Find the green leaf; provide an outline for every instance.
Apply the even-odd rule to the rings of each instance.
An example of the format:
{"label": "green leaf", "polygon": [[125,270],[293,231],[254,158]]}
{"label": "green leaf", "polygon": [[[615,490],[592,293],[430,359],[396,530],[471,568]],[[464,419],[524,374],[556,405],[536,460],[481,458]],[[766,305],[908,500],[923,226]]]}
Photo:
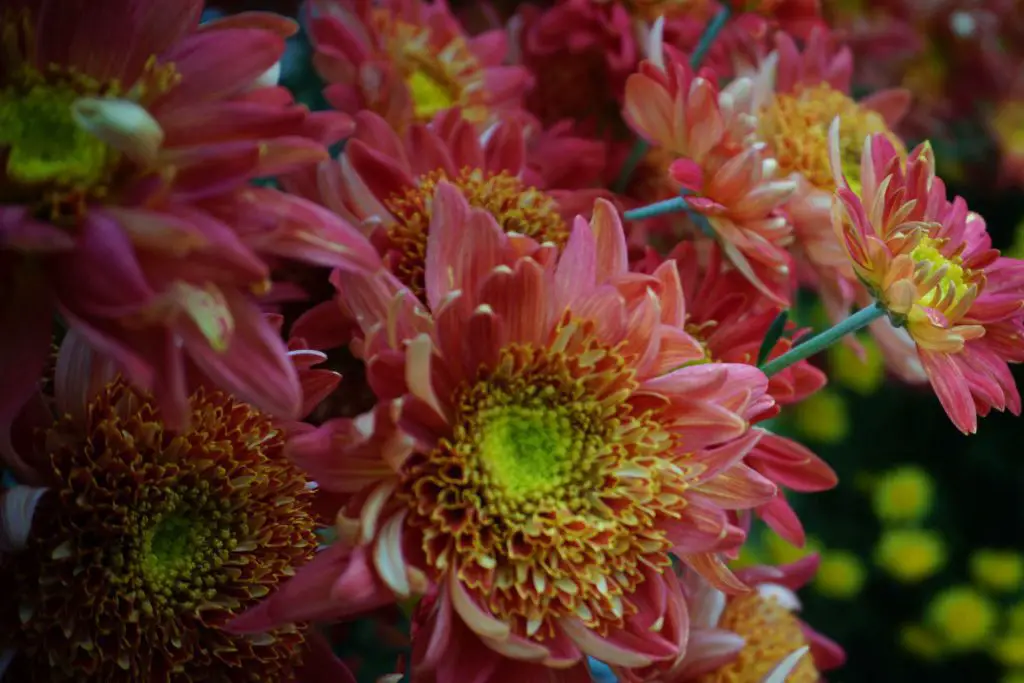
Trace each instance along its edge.
{"label": "green leaf", "polygon": [[759,349],[757,360],[757,366],[763,365],[771,351],[781,337],[788,321],[789,313],[788,309],[782,309],[769,327]]}

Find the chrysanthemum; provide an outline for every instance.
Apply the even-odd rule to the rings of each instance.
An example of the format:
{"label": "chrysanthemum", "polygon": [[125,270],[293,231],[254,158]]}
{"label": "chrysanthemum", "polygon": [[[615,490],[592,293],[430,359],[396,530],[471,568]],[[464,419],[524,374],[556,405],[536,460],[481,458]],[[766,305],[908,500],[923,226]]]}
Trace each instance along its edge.
{"label": "chrysanthemum", "polygon": [[202,1],[116,0],[97,6],[48,0],[14,0],[0,14],[4,64],[0,77],[0,293],[0,320],[7,331],[1,361],[5,387],[0,398],[0,416],[10,416],[31,393],[44,363],[54,312],[117,360],[130,383],[152,392],[169,422],[181,421],[187,411],[182,376],[189,358],[228,392],[275,414],[294,417],[299,411],[300,389],[282,341],[264,324],[251,296],[266,287],[269,272],[262,256],[272,254],[334,266],[361,261],[374,268],[377,256],[363,238],[341,219],[309,203],[270,189],[248,188],[248,180],[291,170],[327,157],[323,144],[337,141],[351,130],[351,120],[339,114],[311,114],[271,81],[293,23],[270,15],[250,14],[197,26]]}
{"label": "chrysanthemum", "polygon": [[527,180],[544,181],[528,165],[522,128],[514,122],[500,124],[483,137],[453,109],[428,126],[416,125],[401,138],[380,117],[369,111],[358,113],[356,130],[338,160],[321,163],[315,177],[296,177],[289,185],[293,190],[315,199],[365,230],[394,274],[418,296],[423,296],[426,247],[433,220],[432,198],[439,182],[446,181],[456,186],[473,206],[487,211],[505,231],[561,246],[569,236],[568,218],[588,210],[599,190],[547,191],[527,184]]}
{"label": "chrysanthemum", "polygon": [[[741,462],[759,437],[748,425],[772,408],[765,376],[752,366],[704,362],[701,346],[682,329],[683,299],[675,269],[667,266],[648,276],[628,273],[623,229],[611,205],[599,199],[591,224],[578,218],[563,253],[507,235],[489,213],[471,208],[455,187],[443,182],[432,200],[437,219],[428,239],[425,281],[428,311],[386,271],[373,278],[345,274],[344,289],[365,331],[370,382],[383,402],[375,416],[379,423],[398,420],[403,431],[389,441],[381,423],[359,448],[331,452],[329,428],[293,451],[324,489],[347,492],[348,501],[338,515],[342,536],[357,545],[341,579],[318,557],[280,595],[235,625],[258,631],[312,606],[323,616],[348,612],[387,597],[437,592],[412,665],[424,682],[482,677],[500,666],[514,680],[574,680],[585,673],[584,654],[621,666],[641,666],[676,655],[680,636],[667,614],[682,609],[665,579],[673,554],[725,589],[739,588],[717,553],[739,546],[745,534],[728,520],[728,511],[747,509],[771,499],[776,487]],[[330,585],[344,579],[344,592]]]}
{"label": "chrysanthemum", "polygon": [[[668,257],[676,263],[686,300],[685,329],[700,342],[705,352],[705,362],[743,363],[756,366],[760,348],[780,310],[777,305],[767,300],[737,271],[724,262],[718,249],[703,250],[688,242],[679,245]],[[829,490],[839,483],[836,474],[827,464],[807,448],[792,440],[766,431],[746,457],[745,463],[780,487],[805,493]],[[801,361],[769,378],[768,392],[781,407],[802,402],[825,385],[826,375],[806,361]],[[756,509],[756,513],[781,536],[792,543],[802,546],[805,540],[803,525],[782,494]],[[780,336],[766,358],[771,359],[788,351],[804,332],[791,324],[786,327],[789,336]]]}
{"label": "chrysanthemum", "polygon": [[743,100],[750,95],[751,83],[745,79],[737,79],[720,92],[709,72],[695,75],[675,51],[665,47],[663,54],[642,63],[639,72],[629,77],[626,88],[625,117],[639,135],[678,157],[668,172],[679,188],[686,191],[689,208],[705,217],[723,249],[734,265],[764,294],[782,305],[789,301],[792,285],[789,258],[785,248],[791,238],[791,224],[777,211],[796,189],[792,182],[775,179],[777,165],[755,145],[748,144],[752,130],[750,117],[743,114]]}
{"label": "chrysanthemum", "polygon": [[797,190],[787,203],[786,210],[792,222],[795,252],[799,255],[800,278],[818,288],[830,313],[838,319],[846,316],[856,292],[846,260],[828,227],[827,213],[836,187],[830,167],[828,133],[832,121],[837,117],[841,119],[840,161],[854,184],[863,140],[869,134],[885,134],[898,148],[902,145],[890,129],[906,110],[909,98],[904,90],[880,91],[861,101],[854,101],[849,93],[852,67],[851,51],[845,47],[835,48],[833,38],[823,29],[813,30],[803,52],[799,51],[790,36],[778,34],[776,38],[777,49],[761,64],[757,73],[750,78],[755,89],[749,99],[750,113],[756,117],[756,138],[765,144],[765,154],[777,164],[779,177],[797,182]]}
{"label": "chrysanthemum", "polygon": [[5,491],[0,499],[0,570],[6,590],[0,604],[2,661],[9,681],[70,682],[303,681],[305,666],[341,681],[354,681],[325,645],[303,626],[288,625],[259,635],[239,636],[221,628],[235,615],[256,603],[315,554],[316,542],[311,504],[313,493],[301,471],[285,458],[282,426],[218,390],[199,389],[189,397],[190,427],[179,431],[168,429],[154,400],[118,379],[107,382],[70,348],[79,342],[66,342],[57,364],[53,418],[44,402],[33,403],[14,427],[12,443],[18,450],[3,453],[27,483]]}
{"label": "chrysanthemum", "polygon": [[358,0],[312,0],[309,4],[311,38],[315,47],[314,65],[327,84],[323,95],[338,110],[353,114],[366,109],[381,115],[393,129],[403,132],[414,122],[426,122],[442,111],[457,107],[468,121],[481,126],[520,109],[523,96],[530,84],[529,73],[522,67],[505,65],[508,49],[505,33],[501,30],[488,31],[473,37],[468,36],[443,0],[388,0],[379,4]]}
{"label": "chrysanthemum", "polygon": [[994,409],[1020,413],[1021,400],[1007,364],[1024,361],[1024,262],[1000,256],[992,247],[982,218],[969,210],[961,197],[948,201],[944,182],[935,175],[934,155],[926,142],[912,152],[903,169],[900,152],[881,134],[865,140],[856,191],[841,171],[838,122],[832,130],[832,151],[839,188],[832,212],[833,228],[856,274],[896,326],[905,328],[940,402],[956,426],[966,434],[976,431],[978,417]]}
{"label": "chrysanthemum", "polygon": [[816,554],[792,564],[777,567],[760,566],[738,571],[737,575],[754,588],[751,592],[730,596],[711,586],[699,575],[689,572],[683,574],[682,583],[691,618],[689,637],[684,654],[674,660],[659,663],[645,669],[619,672],[627,683],[651,682],[664,683],[759,683],[766,681],[778,664],[803,648],[810,648],[809,656],[801,656],[786,676],[775,679],[789,683],[820,683],[820,672],[843,665],[845,655],[839,646],[798,619],[795,613],[801,608],[797,593],[816,573],[820,561]]}
{"label": "chrysanthemum", "polygon": [[552,7],[545,9],[527,4],[522,6],[513,22],[519,42],[519,60],[533,74],[534,86],[526,97],[526,108],[546,126],[569,119],[595,137],[622,130],[620,107],[626,79],[635,68],[640,57],[629,11],[623,4],[616,2],[594,2],[590,0],[561,0]]}

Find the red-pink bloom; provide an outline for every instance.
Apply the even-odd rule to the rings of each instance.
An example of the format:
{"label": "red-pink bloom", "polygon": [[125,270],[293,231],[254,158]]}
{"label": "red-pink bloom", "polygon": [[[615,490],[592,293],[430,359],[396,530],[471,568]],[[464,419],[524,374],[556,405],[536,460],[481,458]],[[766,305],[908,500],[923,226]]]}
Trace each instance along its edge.
{"label": "red-pink bloom", "polygon": [[455,187],[442,181],[435,192],[426,259],[424,305],[390,273],[339,273],[347,301],[362,327],[369,379],[381,402],[367,420],[324,426],[291,453],[326,491],[337,491],[347,498],[337,518],[341,537],[355,545],[343,575],[357,582],[330,586],[328,562],[315,560],[276,598],[235,624],[239,629],[260,631],[301,609],[327,616],[348,614],[393,596],[404,597],[438,591],[413,664],[416,680],[459,680],[508,666],[527,680],[569,681],[583,675],[585,654],[622,666],[642,666],[677,655],[683,619],[665,617],[684,608],[666,577],[673,554],[726,590],[740,589],[718,554],[738,547],[745,535],[728,516],[773,498],[776,487],[741,462],[760,438],[748,425],[773,411],[765,376],[751,365],[703,362],[703,349],[684,329],[684,299],[675,268],[668,264],[649,275],[629,273],[623,229],[611,204],[599,199],[591,223],[577,218],[564,251],[504,232],[489,213],[471,208]]}
{"label": "red-pink bloom", "polygon": [[[821,680],[819,672],[842,666],[846,655],[838,645],[797,618],[795,614],[801,607],[796,591],[806,585],[817,571],[819,559],[815,554],[789,565],[753,567],[736,572],[754,591],[729,597],[692,572],[683,573],[682,583],[690,613],[689,637],[681,654],[674,660],[658,663],[646,669],[620,672],[624,683],[757,683],[763,680],[814,683]],[[789,655],[809,646],[810,656],[801,657],[787,676],[771,679],[772,669]]]}
{"label": "red-pink bloom", "polygon": [[857,286],[846,260],[829,227],[828,211],[835,185],[829,163],[828,130],[836,116],[842,120],[841,160],[845,169],[857,166],[864,137],[873,133],[887,134],[897,146],[901,144],[890,129],[907,110],[909,94],[901,90],[880,91],[861,101],[855,101],[849,96],[852,65],[852,53],[824,29],[815,29],[801,52],[790,37],[781,33],[776,36],[776,51],[769,55],[751,78],[754,90],[749,99],[749,114],[756,117],[755,137],[765,145],[764,154],[774,160],[780,176],[796,183],[797,188],[784,207],[792,223],[793,248],[801,282],[817,288],[829,313],[837,320],[845,317],[857,292]]}
{"label": "red-pink bloom", "polygon": [[1020,413],[1021,400],[1007,364],[1024,361],[1021,343],[1024,321],[1024,262],[1002,257],[992,247],[983,219],[969,210],[961,197],[948,201],[944,182],[935,175],[934,155],[926,143],[913,150],[904,169],[901,154],[884,136],[874,135],[865,140],[857,190],[843,177],[839,160],[837,122],[832,135],[832,151],[839,188],[832,212],[832,225],[858,277],[896,326],[904,328],[938,397],[954,424],[966,434],[977,430],[977,417],[995,409]]}
{"label": "red-pink bloom", "polygon": [[[197,387],[189,396],[190,419],[184,429],[169,429],[152,399],[115,377],[109,362],[95,357],[74,329],[67,334],[56,359],[51,394],[38,393],[0,437],[0,464],[14,472],[18,484],[0,493],[0,578],[9,589],[0,601],[0,675],[16,681],[170,681],[175,679],[240,681],[266,677],[300,683],[327,680],[355,683],[349,671],[334,657],[327,642],[304,626],[273,630],[257,640],[230,633],[222,627],[316,553],[314,495],[301,471],[285,457],[282,425],[216,389]],[[93,643],[84,652],[79,643]]]}
{"label": "red-pink bloom", "polygon": [[433,215],[430,203],[438,183],[446,180],[459,188],[472,206],[488,211],[505,231],[561,246],[569,234],[568,220],[575,215],[589,211],[595,197],[604,193],[599,190],[562,191],[548,188],[538,171],[562,171],[556,164],[529,166],[524,131],[517,122],[503,122],[482,135],[454,109],[438,117],[431,125],[414,125],[403,137],[395,133],[383,119],[370,112],[358,113],[356,130],[339,159],[322,163],[315,171],[289,180],[288,185],[293,191],[315,199],[364,230],[378,248],[388,267],[417,295],[423,295],[426,248]]}
{"label": "red-pink bloom", "polygon": [[523,96],[530,84],[529,73],[522,67],[505,65],[508,49],[505,31],[495,29],[470,38],[443,1],[393,0],[375,4],[366,0],[313,0],[308,4],[310,31],[316,52],[313,61],[321,77],[328,83],[323,95],[336,109],[353,114],[366,109],[381,115],[396,131],[403,132],[413,123],[430,121],[438,112],[459,107],[464,118],[481,127],[520,109]]}
{"label": "red-pink bloom", "polygon": [[[703,345],[707,361],[757,365],[759,349],[781,309],[758,293],[743,276],[723,261],[719,249],[701,250],[691,243],[682,243],[668,257],[677,265],[686,299],[685,329]],[[750,451],[744,462],[779,487],[805,493],[825,491],[834,487],[839,482],[833,469],[807,448],[788,438],[765,431],[760,441]],[[806,361],[800,361],[769,378],[768,392],[780,406],[796,404],[822,388],[826,382],[825,374]],[[754,510],[779,535],[795,545],[802,546],[805,540],[803,525],[782,494]],[[767,360],[783,355],[806,332],[789,323],[786,328],[788,335],[779,338],[768,354]]]}
{"label": "red-pink bloom", "polygon": [[785,247],[791,239],[791,225],[778,210],[796,188],[792,182],[775,180],[777,165],[755,145],[749,143],[753,131],[751,117],[743,113],[753,85],[745,79],[737,79],[720,92],[710,71],[695,75],[675,51],[665,47],[663,56],[644,62],[626,84],[625,118],[639,135],[679,158],[669,167],[669,174],[681,190],[686,190],[688,206],[707,220],[713,233],[732,263],[765,295],[783,305],[789,301],[792,288],[792,275]]}
{"label": "red-pink bloom", "polygon": [[631,18],[626,6],[617,2],[593,2],[589,0],[561,0],[546,10],[529,4],[521,7],[514,24],[519,41],[519,61],[533,73],[535,85],[526,98],[527,108],[546,127],[568,119],[582,125],[582,129],[596,138],[622,128],[619,112],[626,79],[635,68],[640,57]]}
{"label": "red-pink bloom", "polygon": [[265,322],[252,296],[268,283],[267,257],[301,259],[333,267],[358,263],[374,268],[378,257],[362,236],[338,217],[310,203],[271,189],[249,187],[248,180],[289,171],[327,157],[323,144],[337,141],[351,130],[351,120],[337,113],[313,114],[295,104],[287,90],[268,84],[294,23],[270,15],[246,14],[197,26],[202,3],[197,0],[167,4],[138,0],[120,0],[81,12],[47,0],[18,0],[2,20],[9,51],[0,75],[3,168],[0,172],[0,318],[6,331],[0,361],[5,382],[0,415],[10,417],[32,390],[45,361],[53,318],[58,312],[69,326],[82,332],[95,348],[116,359],[127,380],[153,394],[171,423],[185,417],[185,359],[198,365],[221,388],[272,413],[293,418],[301,406],[300,386],[282,341]]}

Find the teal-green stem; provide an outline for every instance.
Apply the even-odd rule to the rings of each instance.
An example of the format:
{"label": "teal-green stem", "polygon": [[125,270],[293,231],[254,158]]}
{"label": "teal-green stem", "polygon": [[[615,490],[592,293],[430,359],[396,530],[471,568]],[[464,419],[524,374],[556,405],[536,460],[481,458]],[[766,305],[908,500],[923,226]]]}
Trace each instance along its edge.
{"label": "teal-green stem", "polygon": [[856,332],[881,317],[885,315],[885,311],[877,302],[863,308],[834,326],[804,341],[780,356],[760,366],[761,370],[769,377],[827,348],[847,335]]}
{"label": "teal-green stem", "polygon": [[[690,65],[693,70],[697,69],[716,38],[725,25],[730,15],[730,9],[727,3],[706,27],[696,48],[689,58]],[[624,192],[631,176],[649,148],[649,144],[641,138],[637,138],[614,186],[614,190],[619,193]]]}

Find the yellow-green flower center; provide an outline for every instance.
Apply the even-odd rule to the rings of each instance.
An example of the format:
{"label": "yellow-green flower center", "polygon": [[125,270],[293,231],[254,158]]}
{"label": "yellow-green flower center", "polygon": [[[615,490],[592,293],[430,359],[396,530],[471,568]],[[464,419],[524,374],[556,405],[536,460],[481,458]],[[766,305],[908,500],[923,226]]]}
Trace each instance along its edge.
{"label": "yellow-green flower center", "polygon": [[68,86],[36,85],[21,94],[10,87],[0,92],[0,147],[7,150],[6,173],[10,180],[29,185],[51,183],[62,187],[87,189],[102,181],[116,155],[107,145],[76,124],[72,114],[72,106],[80,94]]}
{"label": "yellow-green flower center", "polygon": [[783,175],[794,173],[802,175],[811,185],[830,192],[835,188],[829,157],[828,131],[832,121],[838,116],[840,120],[840,160],[843,172],[852,189],[860,194],[860,159],[865,138],[872,134],[885,134],[905,157],[903,144],[889,129],[881,115],[860,105],[845,94],[824,84],[812,87],[805,87],[793,93],[780,94],[762,111],[759,120],[759,134],[769,145]]}
{"label": "yellow-green flower center", "polygon": [[925,236],[911,252],[911,258],[915,261],[918,281],[928,285],[919,300],[922,305],[930,305],[934,301],[949,300],[952,304],[960,301],[967,293],[970,286],[970,274],[964,269],[961,258],[955,255],[948,257],[940,251],[941,243]]}
{"label": "yellow-green flower center", "polygon": [[441,111],[451,108],[454,104],[454,96],[450,88],[431,75],[425,69],[415,69],[406,78],[406,84],[412,96],[414,113],[418,119],[428,120]]}
{"label": "yellow-green flower center", "polygon": [[579,444],[575,443],[573,426],[565,411],[517,406],[486,410],[479,417],[481,423],[480,460],[492,483],[508,497],[521,500],[549,493],[562,483],[572,464],[574,450],[578,452]]}

